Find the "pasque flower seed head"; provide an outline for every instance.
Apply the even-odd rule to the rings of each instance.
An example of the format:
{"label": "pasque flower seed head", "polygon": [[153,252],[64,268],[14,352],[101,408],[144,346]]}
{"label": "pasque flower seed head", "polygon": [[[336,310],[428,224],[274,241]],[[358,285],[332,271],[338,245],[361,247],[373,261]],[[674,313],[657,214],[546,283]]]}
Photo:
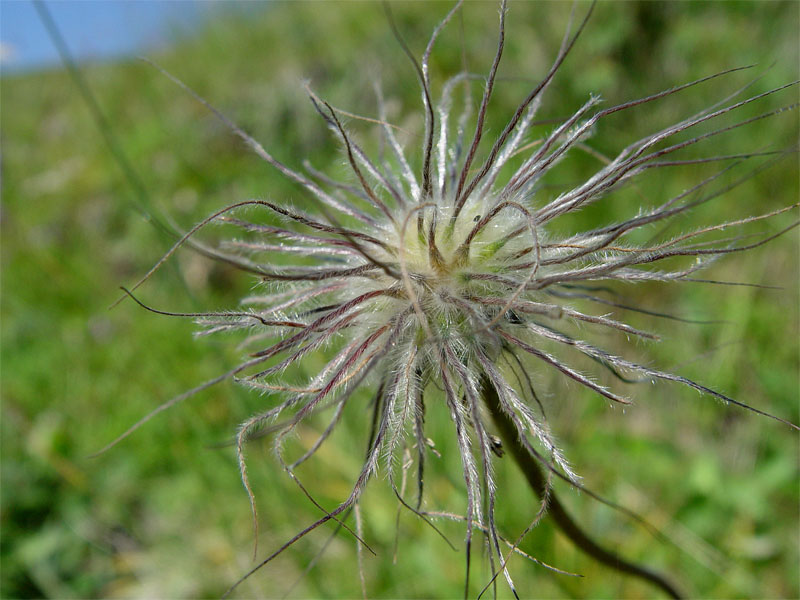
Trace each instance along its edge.
{"label": "pasque flower seed head", "polygon": [[[281,466],[290,474],[319,449],[349,410],[365,410],[358,389],[371,388],[374,418],[365,459],[348,498],[256,566],[256,570],[302,536],[329,520],[343,520],[384,458],[389,481],[406,507],[423,516],[423,468],[429,447],[425,429],[425,411],[448,411],[460,452],[467,497],[465,520],[468,549],[475,531],[483,537],[496,570],[514,587],[507,568],[508,550],[497,529],[493,514],[497,492],[492,466],[503,445],[531,458],[544,472],[580,487],[580,478],[552,434],[526,371],[552,369],[613,403],[628,404],[630,399],[574,364],[570,357],[582,355],[619,377],[675,382],[756,413],[787,422],[678,374],[628,360],[589,340],[602,330],[648,341],[658,337],[604,313],[614,302],[604,297],[597,283],[689,280],[717,257],[760,247],[798,222],[751,240],[718,234],[798,209],[796,204],[770,213],[694,227],[686,219],[679,234],[644,237],[639,234],[682,218],[729,190],[720,179],[731,167],[757,154],[687,160],[673,158],[679,151],[785,110],[735,119],[745,108],[793,84],[750,97],[741,89],[711,106],[627,145],[588,178],[553,196],[542,184],[552,169],[590,136],[599,121],[612,114],[648,106],[707,82],[722,80],[736,68],[608,108],[594,96],[543,135],[534,134],[539,107],[591,14],[566,35],[551,67],[521,101],[502,130],[488,133],[485,122],[505,45],[507,5],[501,3],[498,45],[479,100],[473,102],[474,75],[464,71],[437,85],[431,81],[429,63],[437,39],[461,6],[458,2],[435,30],[419,60],[400,42],[416,70],[421,89],[424,130],[420,149],[402,147],[378,88],[379,128],[386,153],[372,157],[349,131],[343,114],[309,90],[311,102],[340,144],[353,177],[339,182],[309,168],[305,174],[283,163],[204,100],[200,99],[263,159],[306,192],[293,206],[269,199],[245,200],[217,211],[186,234],[153,270],[184,244],[257,276],[263,285],[243,302],[245,310],[193,315],[208,333],[242,329],[251,355],[244,363],[160,407],[158,411],[227,378],[264,393],[266,408],[242,423],[235,442],[242,478],[256,513],[244,456],[245,441],[264,427],[273,434]],[[698,162],[724,165],[688,190],[638,206],[630,218],[565,235],[552,226],[561,218],[598,202],[612,201],[614,193],[646,171]],[[289,462],[282,453],[283,443],[303,419],[324,409],[332,412],[328,426],[302,456]],[[220,221],[240,229],[240,236],[215,249],[196,241],[193,234],[210,223]],[[326,356],[325,366],[306,382],[286,381],[286,370],[314,353]],[[414,499],[400,493],[396,472],[414,464],[417,480]],[[577,300],[593,303],[597,311],[579,310]],[[543,495],[554,507],[549,482]],[[405,451],[414,461],[397,460]],[[653,581],[671,593],[668,583]]]}

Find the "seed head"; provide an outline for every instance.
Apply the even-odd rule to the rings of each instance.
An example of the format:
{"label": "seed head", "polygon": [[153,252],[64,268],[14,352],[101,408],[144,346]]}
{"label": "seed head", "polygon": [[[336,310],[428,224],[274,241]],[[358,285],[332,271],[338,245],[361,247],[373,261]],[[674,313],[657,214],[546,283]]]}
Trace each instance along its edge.
{"label": "seed head", "polygon": [[[628,360],[589,340],[604,331],[654,341],[658,336],[603,314],[609,306],[620,306],[603,291],[611,282],[690,281],[715,258],[761,246],[798,223],[753,239],[719,234],[796,209],[797,204],[770,213],[694,227],[664,234],[669,225],[739,184],[719,185],[732,167],[754,157],[765,157],[765,165],[787,153],[784,149],[684,160],[673,158],[678,151],[778,113],[792,106],[736,120],[744,108],[795,83],[750,97],[741,89],[705,109],[625,146],[587,179],[554,195],[542,184],[552,169],[591,136],[599,120],[665,100],[703,83],[721,81],[736,68],[607,108],[595,96],[541,136],[535,119],[549,87],[586,24],[592,9],[574,31],[568,30],[550,69],[522,100],[503,128],[490,139],[484,125],[504,48],[507,6],[501,3],[498,44],[479,102],[472,103],[473,75],[463,71],[436,87],[429,78],[429,60],[438,36],[461,6],[459,1],[435,30],[419,62],[400,40],[418,73],[425,127],[420,150],[404,148],[391,124],[378,86],[378,125],[387,155],[370,156],[349,131],[343,115],[309,90],[310,101],[340,143],[353,176],[347,181],[336,181],[308,167],[305,174],[283,163],[204,100],[199,98],[264,160],[306,190],[299,208],[265,199],[243,201],[218,211],[187,233],[154,269],[185,242],[201,252],[258,276],[260,291],[243,300],[244,310],[194,315],[207,333],[242,329],[251,356],[236,368],[169,402],[159,410],[228,377],[265,394],[265,409],[242,423],[235,441],[242,477],[256,515],[244,457],[245,442],[258,431],[272,432],[281,465],[306,493],[293,471],[316,452],[349,410],[365,410],[357,389],[372,389],[373,424],[363,465],[348,498],[255,567],[259,568],[295,541],[328,520],[343,521],[384,457],[389,481],[403,505],[423,517],[423,472],[429,445],[425,430],[425,410],[448,411],[460,452],[467,495],[466,522],[467,548],[474,530],[482,532],[496,568],[512,586],[504,543],[494,523],[495,485],[493,462],[501,451],[494,421],[501,414],[513,427],[517,443],[549,473],[580,487],[580,480],[552,435],[528,374],[532,369],[554,370],[615,404],[629,404],[628,398],[572,364],[581,354],[622,381],[637,379],[676,382],[750,411],[785,421],[678,374]],[[561,218],[598,202],[612,201],[614,193],[646,171],[700,162],[720,164],[718,170],[679,194],[642,203],[630,218],[565,235],[554,226]],[[283,442],[305,418],[327,409],[333,414],[318,440],[300,457],[289,462],[282,453]],[[194,240],[194,234],[213,220],[240,228],[240,236],[215,249]],[[325,367],[306,381],[286,381],[287,369],[314,354],[326,356]],[[416,497],[409,501],[399,488],[396,472],[416,464]],[[578,310],[578,302],[595,306],[594,311]],[[405,452],[413,461],[397,460]]]}

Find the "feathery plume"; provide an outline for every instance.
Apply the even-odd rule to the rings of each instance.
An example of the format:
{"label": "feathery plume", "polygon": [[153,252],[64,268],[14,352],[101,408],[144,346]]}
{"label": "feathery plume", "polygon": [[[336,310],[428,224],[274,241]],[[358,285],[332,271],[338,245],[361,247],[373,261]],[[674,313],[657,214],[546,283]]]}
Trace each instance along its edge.
{"label": "feathery plume", "polygon": [[[469,594],[469,555],[475,533],[485,542],[494,578],[500,575],[517,595],[507,562],[519,545],[500,536],[493,511],[499,496],[493,465],[506,448],[544,501],[534,523],[548,512],[572,540],[594,558],[653,583],[674,597],[680,593],[665,577],[620,559],[569,528],[576,527],[553,493],[551,482],[557,477],[582,490],[580,475],[552,433],[528,373],[538,369],[555,371],[613,404],[630,404],[627,394],[574,364],[583,355],[622,383],[637,380],[673,382],[797,429],[791,422],[674,372],[629,360],[593,341],[604,333],[657,342],[659,336],[606,314],[609,306],[633,311],[604,293],[616,283],[702,281],[700,273],[719,257],[758,248],[797,226],[798,203],[761,214],[704,224],[681,220],[681,233],[670,233],[669,225],[691,214],[795,149],[773,149],[681,160],[680,151],[795,108],[796,103],[755,115],[749,109],[763,99],[795,86],[796,82],[750,96],[741,88],[715,104],[628,144],[586,179],[554,195],[544,185],[551,170],[586,143],[600,121],[616,113],[637,110],[746,68],[734,68],[610,107],[594,96],[542,135],[535,119],[548,89],[589,21],[593,5],[575,28],[568,29],[550,68],[528,92],[499,132],[487,131],[486,120],[504,52],[508,7],[500,3],[497,49],[476,104],[470,94],[476,76],[465,70],[436,86],[431,78],[430,59],[438,38],[463,5],[458,1],[435,30],[419,60],[404,43],[389,12],[390,25],[416,71],[421,93],[424,130],[419,148],[406,149],[387,119],[388,109],[378,86],[378,129],[387,154],[372,157],[348,128],[347,113],[331,106],[308,87],[309,100],[340,145],[353,177],[340,182],[307,166],[305,173],[285,164],[204,99],[197,97],[260,157],[306,192],[302,208],[268,199],[243,200],[216,212],[185,234],[145,277],[128,291],[129,295],[184,244],[260,278],[260,289],[234,311],[184,314],[157,312],[194,318],[207,334],[241,330],[250,356],[235,368],[162,405],[120,437],[124,437],[156,413],[213,384],[229,378],[264,395],[265,409],[241,423],[234,447],[257,527],[256,502],[249,481],[244,445],[255,435],[271,434],[280,465],[316,505],[294,470],[317,452],[349,410],[365,410],[359,389],[370,388],[372,423],[364,462],[347,498],[325,514],[255,566],[251,574],[322,523],[336,520],[368,548],[361,535],[344,524],[370,478],[383,468],[401,505],[426,520],[449,515],[423,511],[425,462],[430,448],[425,427],[426,410],[448,411],[460,453],[467,500],[464,519],[467,562],[465,596]],[[613,201],[614,194],[648,171],[698,163],[708,163],[716,169],[690,188],[668,198],[652,194],[625,219],[565,235],[557,226],[560,219],[596,203]],[[298,459],[284,456],[284,444],[304,419],[324,411],[331,417],[317,440]],[[195,233],[214,221],[238,228],[241,234],[216,248],[195,240]],[[325,356],[325,367],[306,381],[285,381],[286,369],[313,355]],[[753,223],[791,217],[789,224],[759,236],[727,235]],[[760,166],[731,183],[726,178],[734,168],[758,159]],[[404,492],[407,472],[417,477],[413,495]]]}

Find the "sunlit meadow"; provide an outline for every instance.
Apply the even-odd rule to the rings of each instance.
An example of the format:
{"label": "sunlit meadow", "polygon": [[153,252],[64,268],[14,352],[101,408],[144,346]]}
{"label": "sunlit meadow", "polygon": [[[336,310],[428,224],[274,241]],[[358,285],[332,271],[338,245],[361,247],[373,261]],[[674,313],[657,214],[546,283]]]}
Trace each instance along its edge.
{"label": "sunlit meadow", "polygon": [[[143,313],[131,302],[105,313],[116,286],[135,282],[171,243],[131,210],[130,194],[76,97],[64,107],[36,89],[72,94],[69,81],[58,73],[3,83],[4,104],[38,98],[18,124],[4,115],[5,164],[18,165],[4,184],[4,279],[26,277],[18,292],[4,295],[4,564],[4,584],[16,595],[218,595],[252,567],[252,527],[231,438],[239,423],[275,401],[227,382],[169,410],[99,459],[85,458],[170,397],[234,367],[241,352],[229,335],[191,342],[192,323]],[[622,386],[635,405],[615,408],[550,366],[525,360],[557,443],[586,487],[641,514],[664,534],[659,540],[622,515],[559,483],[555,490],[588,532],[626,556],[671,574],[692,596],[796,595],[796,527],[796,438],[786,426],[672,384]],[[156,59],[265,145],[274,158],[301,170],[304,164],[358,186],[336,134],[346,130],[374,154],[380,151],[377,125],[322,109],[334,132],[306,99],[302,79],[334,107],[383,120],[371,83],[381,78],[386,118],[397,126],[416,174],[424,162],[425,124],[413,67],[395,43],[379,6],[347,4],[318,10],[318,5],[277,6],[258,20],[218,22],[201,36]],[[757,78],[742,100],[789,83],[796,68],[796,6],[752,5],[601,4],[541,100],[539,137],[544,139],[597,93],[606,108],[731,68],[759,62],[757,67],[603,119],[536,188],[537,209],[586,181],[627,145],[707,108]],[[703,277],[780,287],[773,289],[681,282],[620,285],[611,301],[682,319],[623,311],[612,304],[594,313],[661,336],[658,344],[602,334],[604,348],[652,367],[679,373],[751,406],[797,423],[797,325],[796,232],[791,232],[752,252],[720,259]],[[167,214],[181,230],[223,207],[252,197],[313,212],[308,194],[261,162],[203,107],[148,65],[134,64],[91,69],[88,77],[149,191],[152,211]],[[350,597],[361,593],[360,562],[368,595],[450,597],[464,593],[464,523],[437,522],[456,550],[411,512],[400,511],[384,472],[369,485],[361,502],[362,536],[378,556],[358,555],[353,536],[321,528],[243,583],[236,594]],[[513,3],[506,29],[506,46],[485,123],[486,140],[496,140],[520,101],[549,71],[567,27],[569,6]],[[521,595],[649,597],[653,590],[582,558],[544,519],[520,546],[527,554],[584,578],[561,576],[516,556],[508,565]],[[184,250],[135,293],[151,307],[184,313],[236,307],[241,297],[265,293],[256,279]],[[370,426],[370,401],[380,381],[373,379],[349,400],[351,408],[313,459],[297,470],[317,501],[330,510],[347,497],[363,464]],[[641,216],[730,164],[719,163],[653,169],[614,195],[562,220],[546,233],[558,240]],[[259,559],[322,516],[281,470],[267,437],[247,444],[249,484],[260,509]],[[705,225],[781,210],[797,199],[796,160],[791,155],[678,220],[662,236],[672,237]],[[445,403],[448,383],[432,375],[432,391],[425,417],[426,437],[434,442],[425,466],[425,508],[465,513],[462,450]],[[431,55],[431,79],[437,85],[466,65],[471,73],[489,74],[497,43],[497,4],[471,5],[442,35]],[[787,112],[707,141],[682,159],[785,150],[797,142],[797,116]],[[510,458],[493,456],[498,530],[513,540],[530,522],[539,505]],[[394,256],[368,253],[406,296],[408,319],[426,311],[408,273],[433,264],[428,243],[417,246],[417,221],[404,218]],[[451,5],[394,6],[398,28],[417,57]],[[797,102],[794,88],[753,103],[708,132]],[[335,348],[295,361],[285,379],[309,382],[337,354]],[[330,417],[300,421],[289,445],[297,457],[312,446]],[[503,317],[511,328],[520,317],[511,307],[485,300],[478,312],[486,333]],[[490,578],[488,554],[474,541],[472,577],[475,594]],[[465,203],[468,218],[453,228],[467,238],[493,208]],[[745,231],[767,237],[797,219],[790,212]],[[741,165],[720,187],[777,158],[767,156]],[[515,253],[543,247],[534,223]],[[417,489],[413,471],[394,481],[410,498]],[[588,360],[580,366],[608,385],[614,377]],[[47,156],[15,141],[35,131]],[[31,209],[22,199],[41,198],[53,215]],[[222,226],[203,232],[207,241],[228,237]],[[482,291],[502,303],[515,292]],[[482,81],[470,84],[478,111]],[[454,242],[443,252],[452,260],[461,246]],[[422,232],[434,229],[430,215],[422,220]],[[575,28],[589,7],[578,4]],[[462,377],[451,363],[449,377]]]}

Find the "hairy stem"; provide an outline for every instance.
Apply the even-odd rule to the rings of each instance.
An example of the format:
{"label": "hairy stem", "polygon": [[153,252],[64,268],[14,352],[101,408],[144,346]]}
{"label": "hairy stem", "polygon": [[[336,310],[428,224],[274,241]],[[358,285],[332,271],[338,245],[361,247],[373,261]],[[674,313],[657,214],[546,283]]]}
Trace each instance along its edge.
{"label": "hairy stem", "polygon": [[[664,591],[670,598],[684,598],[677,588],[666,576],[646,567],[635,564],[624,559],[615,553],[601,546],[588,536],[572,518],[551,489],[547,506],[548,514],[559,528],[572,542],[578,549],[599,562],[624,574],[639,578],[647,581]],[[496,389],[487,377],[483,377],[481,386],[483,398],[491,414],[503,443],[525,476],[530,486],[540,498],[545,495],[546,480],[538,461],[525,447],[520,441],[516,427],[510,418],[502,410]]]}

